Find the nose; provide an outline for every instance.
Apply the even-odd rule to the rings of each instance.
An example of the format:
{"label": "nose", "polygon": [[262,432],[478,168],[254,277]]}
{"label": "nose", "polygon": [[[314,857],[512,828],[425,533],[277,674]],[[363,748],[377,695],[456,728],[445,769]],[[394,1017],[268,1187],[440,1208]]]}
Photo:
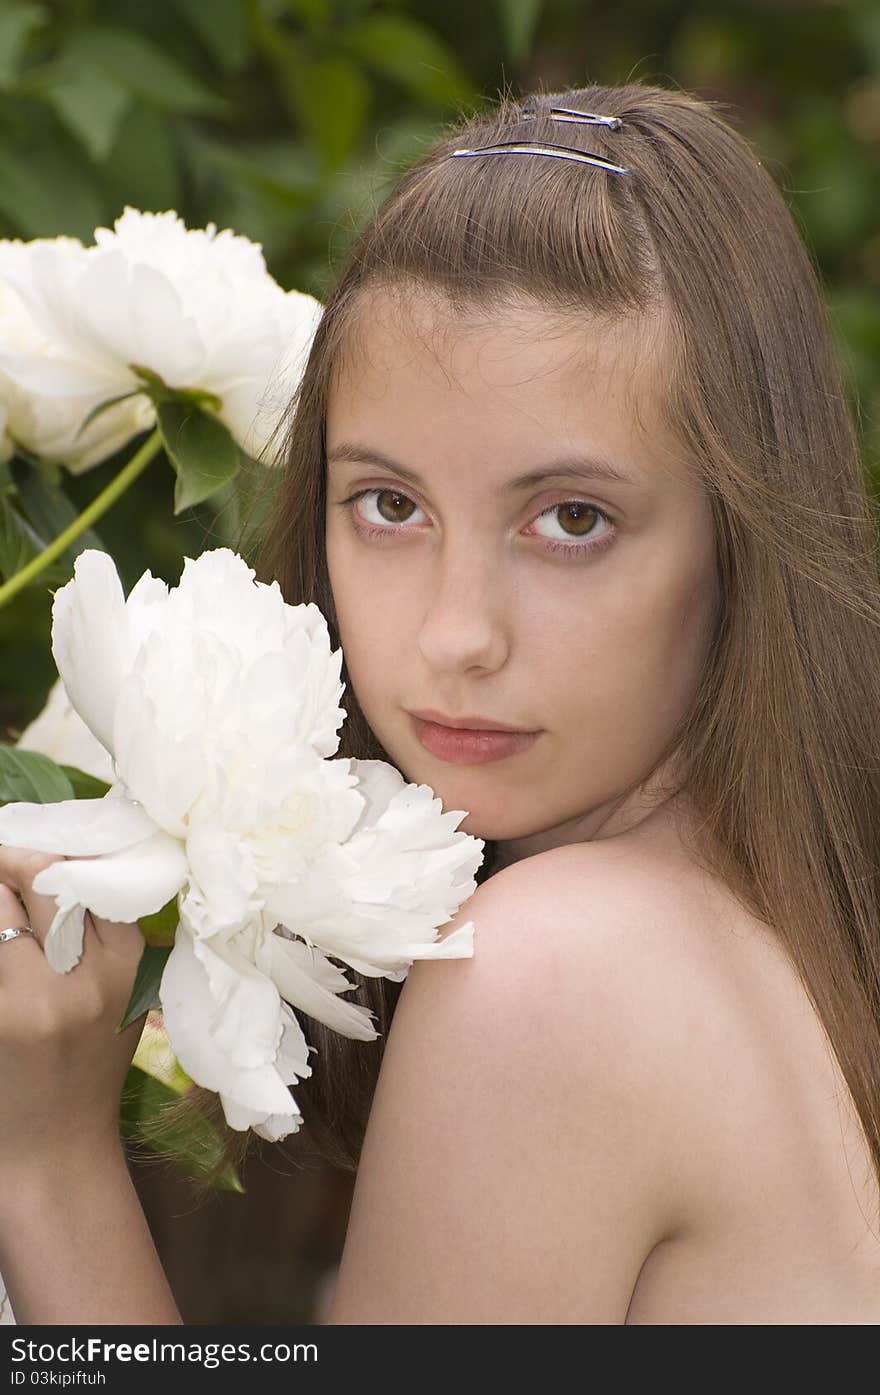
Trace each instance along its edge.
{"label": "nose", "polygon": [[479,543],[462,540],[458,548],[440,549],[435,567],[428,580],[430,589],[417,642],[420,653],[432,671],[439,673],[457,673],[476,668],[494,671],[503,665],[509,653],[508,617],[506,613],[503,580],[498,560],[489,550],[478,551]]}

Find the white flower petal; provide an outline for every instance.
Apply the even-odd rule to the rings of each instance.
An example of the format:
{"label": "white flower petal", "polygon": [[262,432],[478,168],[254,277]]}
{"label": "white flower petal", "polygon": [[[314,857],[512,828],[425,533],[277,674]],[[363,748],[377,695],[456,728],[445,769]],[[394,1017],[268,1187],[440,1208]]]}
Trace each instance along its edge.
{"label": "white flower petal", "polygon": [[[240,1065],[242,1055],[255,1060],[265,1054],[262,1045],[255,1051],[246,1041],[232,1041],[238,1060],[234,1059],[228,1052],[230,1033],[222,1030],[226,1002],[218,1002],[209,977],[213,952],[204,945],[197,944],[185,927],[180,926],[159,987],[164,1025],[176,1057],[185,1071],[199,1084],[220,1093],[228,1121],[235,1108],[254,1111],[259,1118],[285,1114],[293,1107],[290,1095],[274,1063],[283,1028],[280,999],[274,994],[278,1009],[273,1032],[277,1042],[267,1059],[252,1068]],[[237,1031],[246,1035],[253,1025],[244,1018],[237,1018]],[[232,1127],[248,1127],[248,1122],[232,1123]]]}
{"label": "white flower petal", "polygon": [[82,316],[79,328],[89,338],[96,353],[110,361],[147,367],[158,373],[169,386],[186,387],[197,385],[204,376],[206,349],[196,324],[185,314],[181,291],[167,274],[145,263],[132,260],[121,248],[92,250],[77,289]]}
{"label": "white flower petal", "polygon": [[59,908],[48,930],[43,950],[48,963],[58,973],[68,973],[78,962],[82,953],[84,930],[84,920],[85,906],[77,903],[70,905],[62,903]]}
{"label": "white flower petal", "polygon": [[[44,460],[61,461],[75,474],[114,452],[152,424],[156,413],[146,398],[140,395],[114,404],[84,427],[89,412],[134,384],[129,370],[84,363],[81,352],[69,356],[59,345],[51,313],[46,327],[30,302],[38,301],[44,318],[46,307],[41,304],[52,278],[36,266],[42,257],[37,243],[0,242],[0,277],[11,273],[27,287],[25,298],[0,278],[0,391],[3,395],[7,432],[22,446]],[[69,260],[69,251],[61,245],[64,239],[42,240],[42,251],[53,260]],[[8,263],[16,263],[17,273]]]}
{"label": "white flower petal", "polygon": [[187,874],[186,861],[182,846],[162,832],[156,832],[151,837],[120,851],[82,860],[63,860],[55,862],[38,872],[33,881],[34,890],[57,897],[60,904],[81,904],[100,917],[123,923],[134,923],[141,916],[157,912],[179,891]]}
{"label": "white flower petal", "polygon": [[277,1142],[292,1133],[298,1132],[302,1123],[302,1115],[291,1095],[289,1112],[282,1114],[276,1113],[267,1115],[256,1109],[243,1105],[221,1091],[220,1098],[227,1124],[232,1128],[242,1131],[250,1127],[256,1134],[273,1142]]}
{"label": "white flower petal", "polygon": [[133,658],[143,641],[155,631],[162,629],[166,614],[169,592],[167,584],[147,570],[141,576],[128,595],[125,606],[125,614],[130,653]]}
{"label": "white flower petal", "polygon": [[0,1325],[15,1325],[16,1321],[7,1292],[0,1278]]}
{"label": "white flower petal", "polygon": [[[221,1099],[227,1123],[232,1127],[241,1130],[250,1127],[259,1135],[272,1141],[278,1141],[292,1132],[298,1131],[302,1123],[302,1114],[292,1095],[288,1091],[288,1101],[284,1112],[268,1114],[222,1092]],[[294,1084],[298,1079],[310,1076],[312,1072],[307,1060],[309,1050],[298,1023],[289,1008],[282,1003],[283,1031],[276,1064],[279,1077],[287,1085]]]}
{"label": "white flower petal", "polygon": [[[168,730],[142,672],[134,671],[121,682],[115,716],[112,747],[117,770],[136,799],[143,805],[157,825],[176,838],[186,838],[186,817],[204,781],[205,769],[202,750],[193,732]],[[139,654],[141,659],[150,650],[154,670],[160,666],[161,638],[152,634]],[[167,675],[163,685],[170,687]]]}
{"label": "white flower petal", "polygon": [[38,354],[11,353],[0,348],[0,361],[5,371],[19,387],[41,398],[59,398],[77,401],[94,397],[99,401],[109,399],[137,386],[132,375],[127,373],[123,376],[110,375],[75,360]]}
{"label": "white flower petal", "polygon": [[87,727],[71,704],[61,679],[57,678],[52,686],[43,709],[33,721],[26,726],[17,743],[20,749],[36,751],[47,755],[58,763],[68,765],[111,783],[114,779],[112,758]]}
{"label": "white flower petal", "polygon": [[470,957],[474,949],[465,927],[442,943],[437,940],[437,928],[449,922],[477,886],[473,875],[483,859],[483,841],[453,830],[463,811],[440,814],[441,802],[427,786],[408,785],[391,798],[374,826],[360,827],[340,849],[322,848],[300,879],[268,888],[265,905],[280,923],[366,976],[389,976],[399,981],[416,958]]}
{"label": "white flower petal", "polygon": [[201,961],[207,974],[209,990],[217,1007],[211,1033],[215,1042],[237,1066],[252,1069],[275,1061],[282,1030],[282,1007],[277,989],[270,979],[236,949],[234,942],[213,945],[203,940],[195,939],[192,944],[195,957]]}
{"label": "white flower petal", "polygon": [[99,799],[67,800],[49,804],[13,803],[0,807],[0,843],[50,853],[84,857],[115,852],[151,837],[156,831],[156,826],[142,807],[128,799],[109,794]]}
{"label": "white flower petal", "polygon": [[[277,445],[272,439],[289,408],[295,386],[301,379],[316,331],[323,314],[323,305],[308,294],[293,290],[274,303],[275,314],[264,338],[264,352],[260,357],[260,371],[245,379],[238,375],[236,380],[218,388],[223,402],[221,416],[238,442],[247,453],[269,465],[275,463],[277,455],[264,453],[270,444]],[[251,362],[256,369],[257,360],[255,355]],[[235,371],[240,369],[240,361],[234,364]]]}
{"label": "white flower petal", "polygon": [[185,844],[192,884],[186,899],[189,919],[202,935],[227,932],[246,925],[263,904],[256,896],[257,880],[240,835],[212,825],[202,824],[191,828]]}
{"label": "white flower petal", "polygon": [[92,548],[79,555],[74,564],[74,578],[55,593],[53,605],[52,653],[72,704],[94,735],[108,751],[113,752],[113,727],[117,698],[124,673],[127,656],[124,651],[125,602],[122,588],[112,557]]}
{"label": "white flower petal", "polygon": [[294,1104],[294,1112],[290,1115],[272,1115],[260,1123],[252,1124],[253,1131],[260,1136],[272,1142],[280,1141],[292,1133],[298,1132],[302,1123],[302,1115]]}
{"label": "white flower petal", "polygon": [[358,790],[364,797],[365,803],[360,820],[354,832],[375,825],[390,803],[407,786],[404,777],[394,766],[385,761],[354,759],[352,763],[352,772],[358,779]]}
{"label": "white flower petal", "polygon": [[436,959],[473,957],[474,951],[473,936],[475,927],[473,922],[469,921],[443,936],[427,944],[423,944],[417,947],[418,952],[413,955],[413,959]]}
{"label": "white flower petal", "polygon": [[276,934],[271,937],[271,975],[283,999],[309,1016],[348,1037],[363,1040],[373,1040],[378,1036],[370,1010],[362,1006],[342,999],[337,995],[355,986],[346,979],[344,974],[316,949],[298,940],[291,940]]}
{"label": "white flower petal", "polygon": [[281,1078],[285,1084],[294,1084],[297,1080],[311,1076],[312,1070],[308,1060],[309,1052],[313,1049],[308,1046],[299,1023],[290,1007],[282,1002],[281,1011],[283,1029],[275,1064]]}

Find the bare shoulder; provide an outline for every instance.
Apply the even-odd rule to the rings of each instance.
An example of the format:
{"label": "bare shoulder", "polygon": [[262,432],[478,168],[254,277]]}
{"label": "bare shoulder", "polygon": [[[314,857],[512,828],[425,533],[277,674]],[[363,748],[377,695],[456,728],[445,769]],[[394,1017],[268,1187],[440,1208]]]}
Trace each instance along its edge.
{"label": "bare shoulder", "polygon": [[[649,1069],[651,1048],[663,1051],[662,1068],[667,1069],[680,1044],[689,1056],[701,1030],[706,1033],[702,1046],[710,1049],[724,1001],[735,1013],[741,984],[732,966],[738,948],[759,940],[778,961],[779,955],[728,893],[680,851],[673,856],[618,838],[559,847],[503,869],[481,887],[462,910],[474,921],[482,961],[479,979],[486,993],[506,995],[520,983],[523,991],[556,1001],[560,1021],[569,1031],[568,1050],[612,1048],[617,1030],[628,1038],[633,1064]],[[673,1083],[680,1088],[686,1083],[679,1075]]]}
{"label": "bare shoulder", "polygon": [[[822,1032],[803,987],[778,938],[737,900],[731,890],[694,860],[674,838],[646,844],[619,838],[561,847],[521,863],[517,899],[537,913],[542,900],[554,926],[553,954],[563,955],[569,966],[569,992],[580,996],[582,1035],[576,1035],[576,1000],[571,1004],[573,1037],[588,1052],[597,1042],[586,1029],[593,1016],[606,1044],[631,1058],[633,1075],[625,1083],[657,1101],[667,1146],[655,1155],[678,1176],[681,1226],[691,1224],[691,1203],[708,1176],[711,1191],[717,1187],[720,1153],[706,1169],[706,1130],[724,1139],[741,1158],[740,1144],[723,1125],[733,1114],[734,1130],[767,1107],[760,1091],[773,1080],[781,1032],[788,1032],[804,1058],[809,1045],[818,1059],[826,1052]],[[533,944],[522,951],[526,958],[538,952]]]}
{"label": "bare shoulder", "polygon": [[447,929],[470,920],[475,926],[473,959],[417,962],[410,971],[395,1012],[366,1136],[330,1322],[624,1323],[640,1270],[651,1251],[675,1229],[680,1201],[676,1168],[689,1106],[679,1078],[690,1052],[681,1019],[688,940],[636,853],[594,844],[549,852],[505,868],[477,889]]}
{"label": "bare shoulder", "polygon": [[[624,840],[560,849],[530,870],[565,887],[564,900],[593,872],[601,884],[599,920],[590,919],[589,943],[573,956],[587,982],[598,984],[608,1013],[605,1030],[613,1042],[613,1009],[632,1030],[635,1092],[649,1100],[653,1089],[659,1113],[646,1106],[646,1117],[654,1131],[658,1178],[672,1179],[668,1197],[673,1224],[642,1269],[627,1322],[763,1320],[806,1321],[836,1313],[841,1321],[878,1321],[880,1194],[870,1152],[847,1085],[813,1004],[779,937],[745,908],[724,883],[704,870],[673,838],[651,846],[627,845]],[[802,1275],[799,1290],[789,1283],[794,1268]]]}

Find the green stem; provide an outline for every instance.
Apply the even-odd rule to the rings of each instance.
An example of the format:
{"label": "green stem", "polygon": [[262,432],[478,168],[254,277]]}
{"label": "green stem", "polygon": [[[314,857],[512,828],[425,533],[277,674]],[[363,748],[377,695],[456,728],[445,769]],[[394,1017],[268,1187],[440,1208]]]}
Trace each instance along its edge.
{"label": "green stem", "polygon": [[58,537],[0,587],[0,607],[6,604],[64,552],[69,546],[101,517],[129,487],[142,472],[162,447],[162,437],[156,429],[135,454],[103,490]]}

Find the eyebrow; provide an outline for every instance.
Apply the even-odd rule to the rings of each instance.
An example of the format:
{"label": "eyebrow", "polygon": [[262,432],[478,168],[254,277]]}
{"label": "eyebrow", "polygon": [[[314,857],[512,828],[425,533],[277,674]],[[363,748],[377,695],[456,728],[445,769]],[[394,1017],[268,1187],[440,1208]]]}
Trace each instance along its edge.
{"label": "eyebrow", "polygon": [[[605,458],[575,456],[558,460],[541,469],[525,473],[506,482],[507,490],[520,490],[533,487],[549,479],[562,478],[609,481],[633,486],[637,481]],[[419,474],[384,453],[357,442],[342,442],[327,454],[327,464],[347,462],[371,464],[396,474],[418,485],[425,484]]]}

